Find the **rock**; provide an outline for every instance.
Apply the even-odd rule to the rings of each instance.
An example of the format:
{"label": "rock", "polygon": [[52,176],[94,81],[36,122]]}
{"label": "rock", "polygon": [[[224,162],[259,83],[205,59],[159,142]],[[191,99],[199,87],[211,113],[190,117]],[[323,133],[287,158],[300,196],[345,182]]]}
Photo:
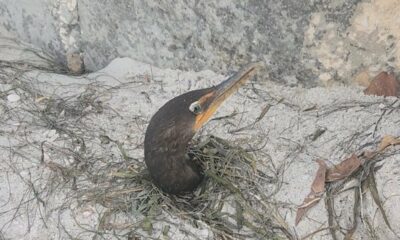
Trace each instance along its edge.
{"label": "rock", "polygon": [[[91,71],[99,70],[117,57],[129,57],[161,67],[188,70],[201,70],[210,69],[223,74],[236,69],[248,61],[263,60],[270,66],[264,73],[270,79],[291,84],[299,84],[310,86],[320,84],[318,76],[326,72],[336,80],[347,81],[353,73],[352,71],[369,58],[367,64],[373,64],[377,57],[359,55],[371,52],[386,56],[391,60],[391,52],[385,52],[385,47],[392,44],[358,35],[350,41],[346,36],[348,28],[352,26],[354,17],[366,15],[359,6],[361,0],[337,1],[322,0],[318,1],[257,1],[243,2],[231,0],[220,2],[207,2],[178,0],[172,5],[165,2],[132,1],[128,0],[115,1],[79,1],[79,8],[76,0],[24,0],[17,4],[11,0],[3,0],[0,4],[0,11],[7,12],[1,20],[4,26],[8,26],[4,31],[15,33],[20,39],[32,43],[50,53],[76,73],[81,72],[80,61],[70,67],[69,52],[80,52],[85,63],[85,68]],[[387,36],[397,28],[391,27],[387,30],[379,25],[383,35]],[[388,14],[383,10],[377,13],[377,18]],[[359,51],[365,47],[369,51]],[[352,42],[357,42],[356,48]]]}
{"label": "rock", "polygon": [[82,59],[79,53],[71,53],[67,55],[67,64],[69,71],[73,74],[80,74],[84,72],[84,64]]}

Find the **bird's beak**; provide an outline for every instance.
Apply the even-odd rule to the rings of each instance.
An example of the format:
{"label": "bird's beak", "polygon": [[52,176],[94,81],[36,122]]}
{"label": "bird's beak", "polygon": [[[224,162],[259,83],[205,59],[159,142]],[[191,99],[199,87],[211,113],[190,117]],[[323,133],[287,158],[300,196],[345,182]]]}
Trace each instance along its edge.
{"label": "bird's beak", "polygon": [[197,130],[204,125],[216,111],[223,102],[236,91],[253,76],[262,65],[262,62],[254,62],[256,63],[251,63],[244,67],[238,72],[234,75],[229,78],[218,85],[214,87],[213,91],[205,95],[199,99],[199,103],[203,106],[203,112],[196,116],[196,121],[194,126],[194,130]]}

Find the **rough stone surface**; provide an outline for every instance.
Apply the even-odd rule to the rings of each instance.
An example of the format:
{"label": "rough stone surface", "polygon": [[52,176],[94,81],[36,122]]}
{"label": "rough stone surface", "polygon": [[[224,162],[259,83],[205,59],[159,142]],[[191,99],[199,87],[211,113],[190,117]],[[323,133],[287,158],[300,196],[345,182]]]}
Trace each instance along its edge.
{"label": "rough stone surface", "polygon": [[65,63],[65,53],[57,27],[58,23],[56,18],[54,18],[52,5],[56,2],[49,0],[22,0],[17,2],[12,0],[2,0],[0,3],[0,37],[13,37],[25,42],[30,43],[48,52],[56,57],[59,62]]}
{"label": "rough stone surface", "polygon": [[372,0],[359,3],[353,14],[347,27],[343,29],[343,25],[331,23],[327,15],[322,12],[316,12],[312,14],[309,27],[305,33],[305,50],[313,61],[317,61],[318,64],[312,64],[311,68],[320,74],[329,73],[333,78],[321,79],[326,85],[330,85],[335,81],[341,81],[346,82],[350,81],[352,77],[367,70],[371,76],[375,76],[382,71],[393,71],[399,74],[400,60],[400,52],[397,46],[400,35],[400,31],[398,27],[400,6],[397,0],[392,0],[382,1]]}
{"label": "rough stone surface", "polygon": [[[318,75],[311,70],[306,60],[308,53],[303,51],[304,39],[304,33],[309,25],[309,19],[314,12],[329,11],[328,21],[345,29],[358,1],[353,1],[331,4],[327,1],[312,2],[304,1],[251,1],[245,2],[232,0],[215,2],[187,1],[180,0],[173,5],[166,3],[151,3],[147,1],[122,1],[117,4],[106,1],[94,6],[91,1],[82,1],[79,6],[80,16],[92,16],[89,18],[81,17],[82,35],[84,42],[85,61],[90,69],[99,64],[103,65],[115,56],[132,56],[136,59],[160,66],[167,67],[200,70],[204,69],[225,70],[248,62],[260,59],[270,64],[268,71],[271,79],[294,84],[301,82],[305,84],[315,82]],[[113,26],[108,29],[103,26]]]}
{"label": "rough stone surface", "polygon": [[166,67],[193,70],[211,69],[221,73],[235,69],[244,63],[255,60],[264,60],[270,68],[266,71],[269,79],[293,85],[301,84],[306,86],[321,85],[331,85],[338,82],[350,82],[353,76],[366,69],[374,75],[383,70],[397,72],[400,65],[400,52],[396,47],[400,34],[398,29],[400,6],[396,0],[377,1],[357,0],[345,1],[341,0],[291,1],[246,1],[230,0],[210,2],[179,0],[173,3],[123,0],[119,1],[59,0],[55,1],[41,0],[15,2],[8,0],[3,0],[0,4],[0,34],[5,35],[10,33],[55,55],[66,65],[66,54],[81,54],[87,71],[97,70],[103,67],[116,57],[126,56],[161,67]]}

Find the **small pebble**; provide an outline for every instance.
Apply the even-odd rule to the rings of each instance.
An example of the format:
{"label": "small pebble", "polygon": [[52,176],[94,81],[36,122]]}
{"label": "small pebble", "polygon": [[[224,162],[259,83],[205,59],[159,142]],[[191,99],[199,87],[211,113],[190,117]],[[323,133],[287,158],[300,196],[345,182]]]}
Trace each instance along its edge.
{"label": "small pebble", "polygon": [[11,94],[10,94],[7,96],[7,100],[10,102],[16,102],[20,100],[20,96],[14,93],[13,93]]}

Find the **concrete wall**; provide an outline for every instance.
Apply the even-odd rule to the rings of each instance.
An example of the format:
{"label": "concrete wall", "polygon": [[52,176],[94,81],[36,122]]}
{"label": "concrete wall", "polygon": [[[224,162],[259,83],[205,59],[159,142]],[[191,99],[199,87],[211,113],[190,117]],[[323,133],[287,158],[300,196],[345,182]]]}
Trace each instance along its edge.
{"label": "concrete wall", "polygon": [[397,0],[372,1],[350,0],[335,0],[295,1],[291,0],[273,1],[243,1],[235,0],[213,1],[184,0],[168,1],[123,0],[115,1],[100,0],[96,1],[84,0],[0,0],[0,32],[13,34],[20,38],[56,55],[61,62],[68,63],[82,59],[87,70],[96,70],[103,67],[116,57],[126,56],[163,67],[199,70],[210,69],[221,72],[234,69],[249,61],[261,59],[268,63],[268,72],[270,79],[295,85],[300,83],[309,86],[320,84],[328,85],[340,81],[347,82],[360,73],[372,75],[382,70],[395,70],[399,67],[400,51],[396,50],[399,37],[400,5]]}

